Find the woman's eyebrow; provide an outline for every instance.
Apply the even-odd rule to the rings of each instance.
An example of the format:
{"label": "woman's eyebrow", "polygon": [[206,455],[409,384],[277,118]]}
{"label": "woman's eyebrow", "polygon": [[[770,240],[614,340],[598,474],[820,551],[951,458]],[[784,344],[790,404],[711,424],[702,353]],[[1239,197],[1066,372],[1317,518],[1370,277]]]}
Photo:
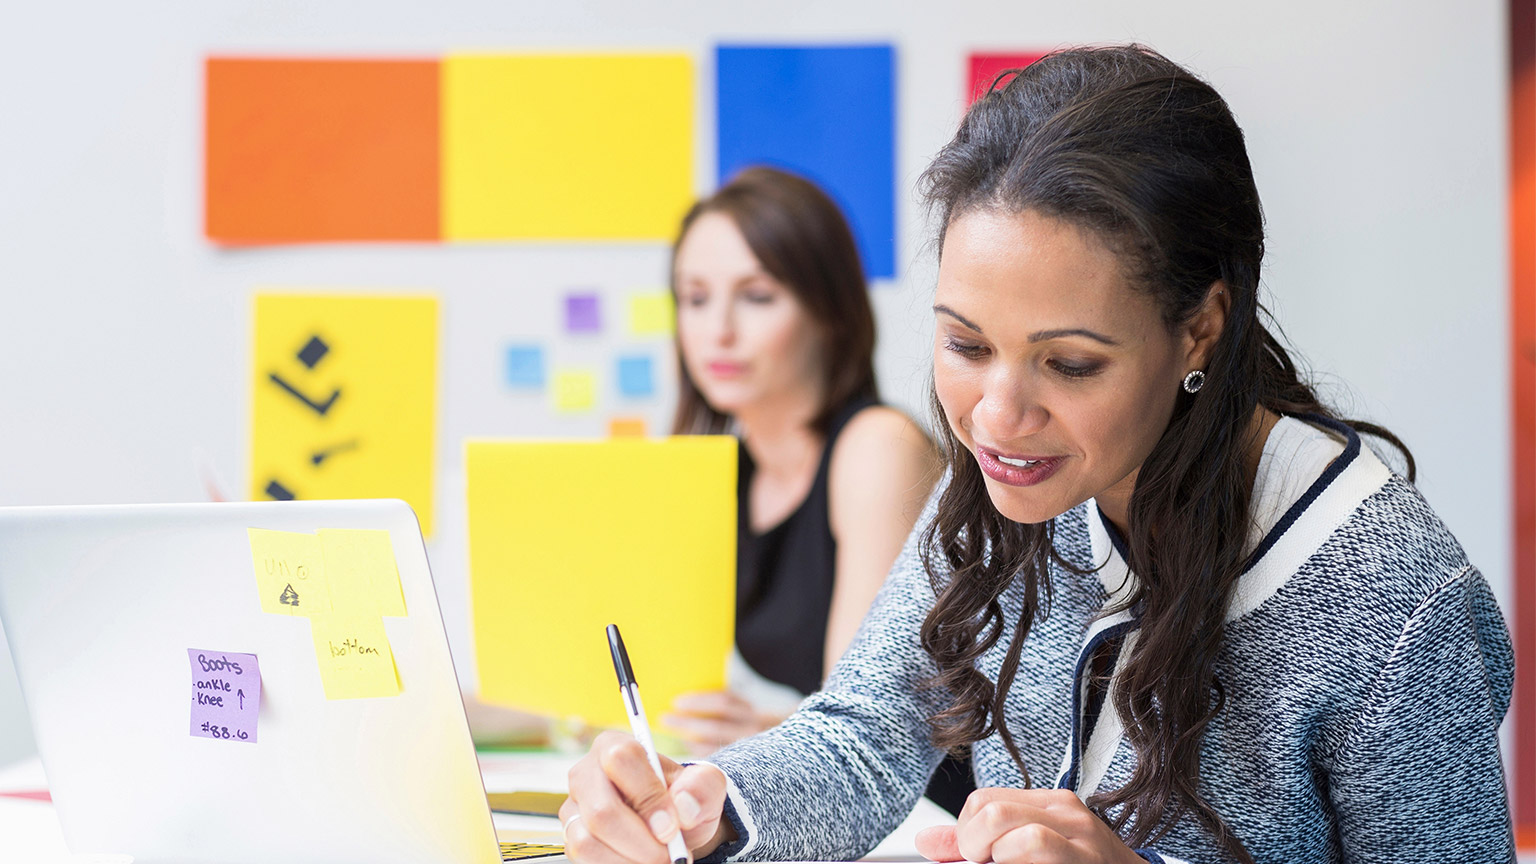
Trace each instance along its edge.
{"label": "woman's eyebrow", "polygon": [[1119,342],[1109,337],[1090,330],[1078,328],[1066,328],[1040,331],[1030,335],[1029,339],[1031,343],[1070,336],[1082,336],[1112,346],[1118,346]]}
{"label": "woman's eyebrow", "polygon": [[963,325],[979,334],[983,333],[981,328],[945,305],[937,304],[932,307],[934,312],[948,315],[956,320]]}
{"label": "woman's eyebrow", "polygon": [[[1110,346],[1118,346],[1119,342],[1107,336],[1091,330],[1080,328],[1062,328],[1035,332],[1028,337],[1031,343],[1072,336],[1080,336],[1091,339]],[[937,304],[933,306],[934,313],[940,313],[950,316],[966,327],[981,335],[983,332],[982,328],[943,304]]]}

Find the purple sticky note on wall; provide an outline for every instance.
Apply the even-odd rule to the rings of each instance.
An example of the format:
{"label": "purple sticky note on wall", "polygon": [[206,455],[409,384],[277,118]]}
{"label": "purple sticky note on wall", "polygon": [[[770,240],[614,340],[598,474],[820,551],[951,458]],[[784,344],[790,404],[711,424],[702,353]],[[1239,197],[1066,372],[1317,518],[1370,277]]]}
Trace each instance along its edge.
{"label": "purple sticky note on wall", "polygon": [[190,735],[199,737],[255,743],[257,739],[257,722],[260,700],[260,674],[257,655],[248,653],[211,651],[203,649],[188,649],[192,678]]}
{"label": "purple sticky note on wall", "polygon": [[567,333],[595,333],[601,330],[598,294],[592,293],[569,293],[565,299],[565,320]]}

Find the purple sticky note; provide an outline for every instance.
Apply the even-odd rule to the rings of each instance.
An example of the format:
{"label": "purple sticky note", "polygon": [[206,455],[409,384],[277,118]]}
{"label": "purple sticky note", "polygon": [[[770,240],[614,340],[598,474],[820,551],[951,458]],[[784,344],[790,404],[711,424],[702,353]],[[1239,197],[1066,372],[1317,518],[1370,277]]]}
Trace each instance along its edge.
{"label": "purple sticky note", "polygon": [[593,293],[569,293],[565,299],[565,308],[566,330],[570,333],[595,333],[601,331],[601,326],[598,295]]}
{"label": "purple sticky note", "polygon": [[192,674],[190,735],[197,737],[256,743],[260,699],[260,674],[257,655],[248,653],[211,651],[203,649],[187,649]]}

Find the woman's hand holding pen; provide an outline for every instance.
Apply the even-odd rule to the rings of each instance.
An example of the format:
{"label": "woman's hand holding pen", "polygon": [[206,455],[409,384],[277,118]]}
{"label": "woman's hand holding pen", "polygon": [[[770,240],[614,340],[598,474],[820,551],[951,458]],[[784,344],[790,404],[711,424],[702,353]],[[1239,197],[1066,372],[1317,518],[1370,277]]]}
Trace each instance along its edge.
{"label": "woman's hand holding pen", "polygon": [[734,832],[722,817],[727,782],[721,769],[709,764],[682,765],[660,756],[666,786],[657,777],[642,746],[632,736],[606,731],[595,740],[592,750],[569,771],[569,796],[559,813],[564,832],[567,857],[585,864],[667,864],[667,841],[681,829],[686,846],[695,860],[734,838]]}

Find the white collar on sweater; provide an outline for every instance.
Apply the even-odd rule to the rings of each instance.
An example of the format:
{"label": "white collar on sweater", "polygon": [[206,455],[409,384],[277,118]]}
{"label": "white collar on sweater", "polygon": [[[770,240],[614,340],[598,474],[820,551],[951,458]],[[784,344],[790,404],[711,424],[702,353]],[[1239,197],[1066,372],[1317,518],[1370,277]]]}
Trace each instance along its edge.
{"label": "white collar on sweater", "polygon": [[[1296,570],[1352,515],[1362,502],[1389,481],[1392,473],[1351,430],[1320,427],[1292,417],[1283,417],[1273,428],[1265,442],[1251,498],[1247,552],[1259,554],[1239,579],[1227,616],[1230,622],[1251,612],[1276,593]],[[1097,572],[1112,605],[1132,591],[1134,578],[1110,537],[1096,502],[1091,500],[1086,513],[1094,562],[1106,562]]]}
{"label": "white collar on sweater", "polygon": [[[1246,551],[1257,556],[1240,577],[1227,613],[1228,622],[1248,615],[1277,593],[1295,573],[1362,504],[1391,478],[1391,472],[1349,429],[1317,426],[1286,416],[1271,430],[1263,450],[1251,498],[1251,522]],[[1110,679],[1103,708],[1085,746],[1075,791],[1085,800],[1096,792],[1123,739],[1123,724],[1113,707],[1121,658],[1134,646],[1135,631],[1128,633]],[[1094,562],[1104,562],[1097,573],[1109,597],[1106,606],[1115,605],[1134,589],[1134,576],[1112,541],[1095,501],[1086,512]],[[1084,649],[1104,629],[1132,619],[1127,610],[1094,621],[1084,639]],[[1060,772],[1065,776],[1072,763],[1071,741]]]}

